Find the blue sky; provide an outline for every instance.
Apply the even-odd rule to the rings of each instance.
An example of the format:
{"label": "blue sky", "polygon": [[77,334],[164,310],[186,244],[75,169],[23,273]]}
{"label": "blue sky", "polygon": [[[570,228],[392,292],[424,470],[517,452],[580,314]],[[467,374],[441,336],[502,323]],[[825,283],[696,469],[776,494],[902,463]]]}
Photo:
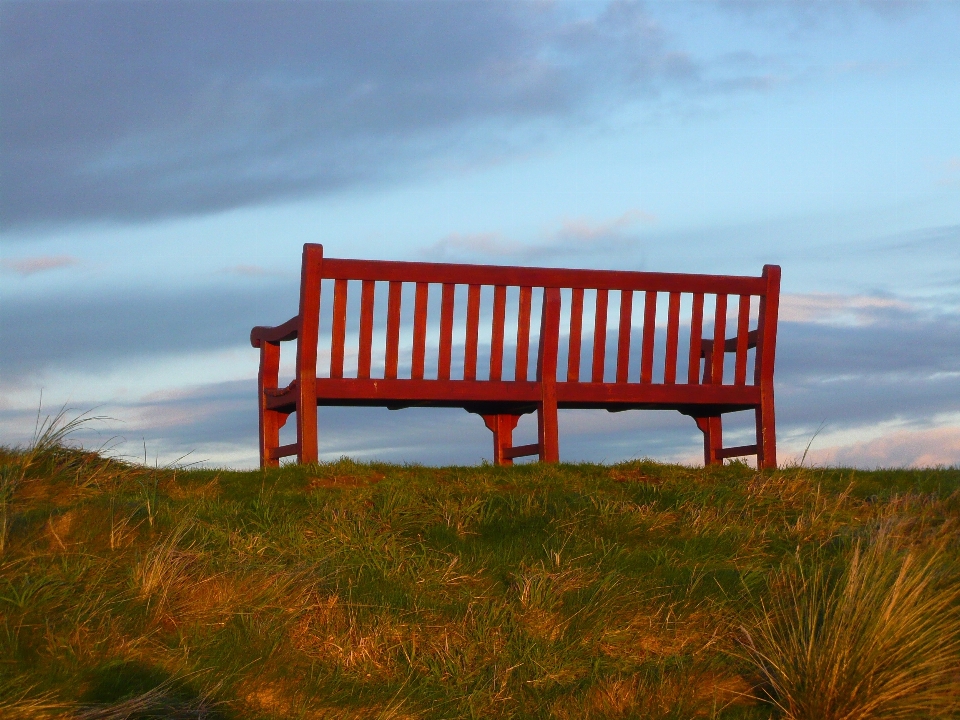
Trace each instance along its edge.
{"label": "blue sky", "polygon": [[[862,466],[960,464],[960,2],[549,2],[161,3],[0,3],[0,240],[0,437],[9,445],[30,437],[42,388],[44,408],[72,407],[111,417],[83,442],[166,463],[182,456],[212,465],[251,466],[256,463],[255,353],[246,340],[251,325],[279,323],[295,313],[301,244],[321,241],[328,256],[754,274],[768,261],[783,266],[783,302],[777,372],[778,426],[782,460],[797,459],[819,427],[809,460]],[[321,409],[321,456],[473,464],[490,455],[490,435],[477,418],[461,411]],[[636,457],[697,461],[700,435],[689,419],[673,413],[561,412],[561,459],[614,461]],[[518,443],[536,431],[529,417],[518,428]]]}

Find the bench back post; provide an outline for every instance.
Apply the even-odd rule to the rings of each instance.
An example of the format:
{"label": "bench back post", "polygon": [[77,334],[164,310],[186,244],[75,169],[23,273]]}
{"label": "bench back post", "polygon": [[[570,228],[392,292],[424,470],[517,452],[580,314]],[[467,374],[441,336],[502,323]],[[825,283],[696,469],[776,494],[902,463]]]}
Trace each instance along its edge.
{"label": "bench back post", "polygon": [[317,417],[316,390],[316,372],[323,251],[322,244],[304,244],[302,261],[296,370],[297,392],[296,420],[297,424],[298,463],[314,463],[318,461]]}
{"label": "bench back post", "polygon": [[781,269],[775,265],[765,265],[762,274],[766,284],[764,293],[760,299],[755,367],[755,383],[760,389],[760,406],[756,412],[757,438],[757,456],[759,468],[776,468],[776,460],[774,398],[774,368],[776,345]]}

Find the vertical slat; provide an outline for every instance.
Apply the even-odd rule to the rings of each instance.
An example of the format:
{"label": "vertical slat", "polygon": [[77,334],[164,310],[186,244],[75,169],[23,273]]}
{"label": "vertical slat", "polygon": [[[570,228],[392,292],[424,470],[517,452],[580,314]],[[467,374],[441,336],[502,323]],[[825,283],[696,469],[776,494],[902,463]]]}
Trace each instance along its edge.
{"label": "vertical slat", "polygon": [[675,384],[678,357],[679,327],[680,301],[681,297],[679,292],[671,292],[669,297],[668,316],[664,381],[665,384]]}
{"label": "vertical slat", "polygon": [[334,286],[334,297],[332,327],[330,373],[331,378],[339,379],[343,377],[344,352],[348,283],[347,279],[336,279]]}
{"label": "vertical slat", "polygon": [[603,382],[605,357],[608,292],[606,289],[598,289],[596,296],[596,310],[594,328],[594,339],[592,369],[592,382]]}
{"label": "vertical slat", "polygon": [[373,321],[375,280],[363,280],[361,287],[361,307],[358,360],[358,378],[370,378]]}
{"label": "vertical slat", "polygon": [[628,380],[631,331],[632,325],[632,312],[633,290],[621,290],[620,297],[620,316],[619,325],[616,382],[625,384]]}
{"label": "vertical slat", "polygon": [[442,287],[439,352],[438,367],[438,380],[450,380],[450,375],[454,303],[455,283],[444,283]]}
{"label": "vertical slat", "polygon": [[476,380],[476,375],[478,335],[479,327],[480,295],[480,285],[470,285],[468,291],[465,346],[464,363],[464,380]]}
{"label": "vertical slat", "polygon": [[389,284],[385,358],[385,378],[392,379],[397,378],[401,303],[402,282],[392,280]]}
{"label": "vertical slat", "polygon": [[736,385],[745,385],[746,380],[750,302],[750,295],[740,295],[739,302],[736,357],[735,368],[735,379],[734,381]]}
{"label": "vertical slat", "polygon": [[704,295],[701,293],[695,293],[693,297],[689,353],[688,380],[688,384],[699,384],[700,363],[702,336],[702,326],[704,302]]}
{"label": "vertical slat", "polygon": [[712,363],[711,376],[711,384],[723,385],[723,378],[725,346],[727,294],[717,294],[716,299],[716,305],[714,325],[714,339],[711,359],[707,359]]}
{"label": "vertical slat", "polygon": [[583,288],[572,288],[572,295],[568,357],[567,382],[579,382],[581,351],[581,344],[583,305]]}
{"label": "vertical slat", "polygon": [[646,291],[645,296],[644,319],[642,342],[641,371],[641,383],[652,383],[652,378],[656,324],[657,291]]}
{"label": "vertical slat", "polygon": [[490,377],[490,381],[500,381],[502,377],[502,368],[506,298],[506,287],[499,285],[494,287],[493,312],[491,335]]}
{"label": "vertical slat", "polygon": [[532,287],[520,287],[519,304],[515,367],[515,381],[526,381],[528,376],[530,319],[532,292]]}
{"label": "vertical slat", "polygon": [[423,380],[424,372],[426,329],[429,286],[427,282],[419,282],[416,284],[415,301],[414,326],[411,371],[411,379]]}

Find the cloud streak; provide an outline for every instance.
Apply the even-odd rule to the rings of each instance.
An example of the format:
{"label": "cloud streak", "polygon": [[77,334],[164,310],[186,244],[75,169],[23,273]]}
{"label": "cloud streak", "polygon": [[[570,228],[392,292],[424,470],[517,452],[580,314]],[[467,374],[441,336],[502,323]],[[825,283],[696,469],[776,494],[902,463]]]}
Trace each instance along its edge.
{"label": "cloud streak", "polygon": [[0,212],[7,227],[95,219],[134,220],[203,212],[383,181],[441,156],[463,153],[463,131],[484,124],[489,128],[580,114],[599,98],[656,92],[659,85],[695,78],[697,71],[689,56],[668,47],[661,30],[638,5],[622,2],[599,8],[530,3],[434,2],[374,3],[232,3],[229,7],[203,2],[3,3],[2,7],[0,97],[5,110],[0,146],[4,176],[18,181],[3,184]]}

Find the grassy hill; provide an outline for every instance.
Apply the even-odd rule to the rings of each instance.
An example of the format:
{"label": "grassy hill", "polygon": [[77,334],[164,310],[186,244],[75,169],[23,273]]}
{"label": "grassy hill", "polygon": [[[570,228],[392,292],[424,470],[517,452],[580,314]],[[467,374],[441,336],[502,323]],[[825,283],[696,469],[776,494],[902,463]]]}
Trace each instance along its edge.
{"label": "grassy hill", "polygon": [[710,470],[637,461],[613,466],[587,465],[434,468],[341,462],[260,472],[145,468],[64,447],[54,432],[29,450],[0,450],[2,549],[0,556],[0,717],[139,718],[795,718],[959,717],[958,629],[960,470],[859,471],[794,468],[761,474],[740,463]]}

